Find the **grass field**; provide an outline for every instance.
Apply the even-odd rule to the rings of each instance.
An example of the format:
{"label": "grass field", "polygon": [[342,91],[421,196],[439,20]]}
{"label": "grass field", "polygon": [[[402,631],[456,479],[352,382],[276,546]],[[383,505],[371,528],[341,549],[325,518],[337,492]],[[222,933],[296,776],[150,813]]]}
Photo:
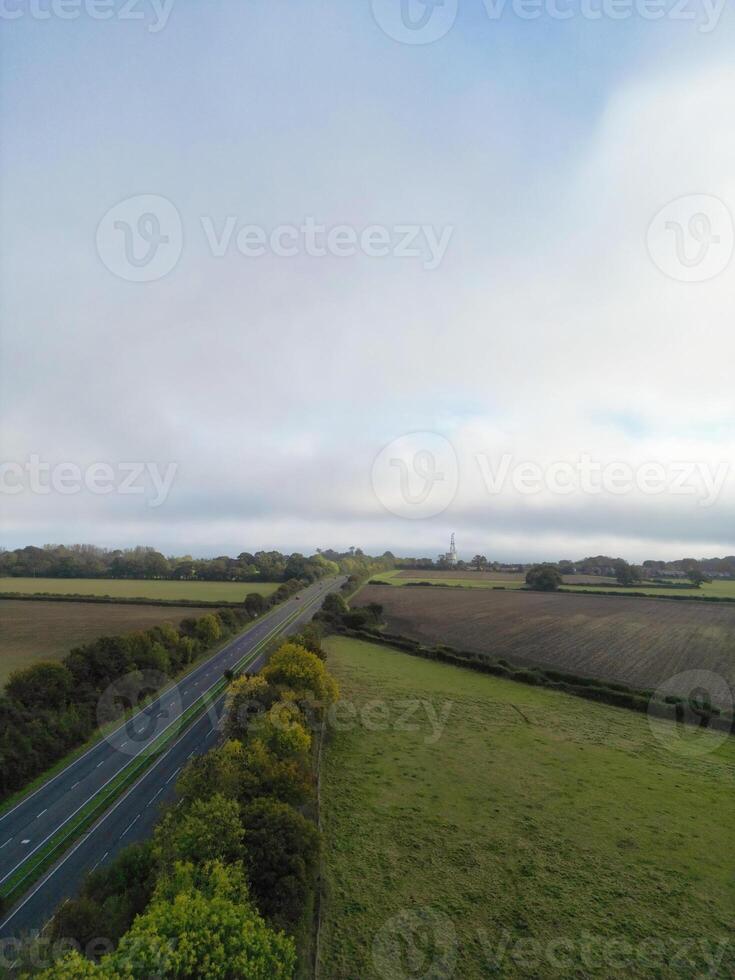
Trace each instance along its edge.
{"label": "grass field", "polygon": [[[442,571],[438,570],[419,571],[412,570],[393,570],[375,575],[372,579],[396,585],[416,584],[429,581],[435,584],[484,589],[502,586],[507,589],[522,588],[525,584],[525,576],[521,574],[494,572]],[[703,584],[700,588],[667,588],[648,583],[637,584],[628,590],[617,587],[614,579],[599,576],[583,575],[564,576],[564,587],[586,591],[617,591],[624,596],[627,591],[662,597],[676,596],[680,595],[694,598],[706,596],[735,599],[735,581],[721,580]]]}
{"label": "grass field", "polygon": [[0,593],[102,596],[117,598],[139,598],[212,602],[242,602],[248,593],[257,593],[267,596],[276,591],[278,583],[259,582],[253,583],[150,580],[120,580],[37,578],[7,578],[0,578]]}
{"label": "grass field", "polygon": [[[441,643],[462,650],[485,653],[517,664],[545,666],[579,675],[626,684],[639,689],[653,689],[673,676],[696,668],[716,673],[735,689],[735,605],[620,598],[508,591],[414,588],[366,585],[353,600],[353,606],[373,601],[382,604],[388,632],[405,635],[430,645]],[[689,696],[690,690],[677,688],[677,693]]]}
{"label": "grass field", "polygon": [[[735,740],[729,739],[698,760],[674,754],[653,736],[644,716],[402,654],[382,647],[340,637],[327,641],[329,667],[340,683],[341,694],[370,725],[341,725],[326,744],[321,784],[325,894],[322,903],[321,978],[375,978],[598,977],[733,977],[735,948],[730,940],[735,902],[735,814],[731,790],[735,773]],[[397,718],[413,700],[431,705],[438,714],[450,704],[449,721],[438,739],[424,709],[409,720],[415,730],[402,730]],[[377,724],[376,700],[382,701],[393,724]],[[706,958],[722,954],[718,969],[710,970]]]}
{"label": "grass field", "polygon": [[102,635],[113,635],[147,628],[167,621],[177,625],[184,617],[203,615],[212,609],[193,607],[167,607],[59,602],[0,600],[0,686],[4,685],[10,672],[38,661],[63,658],[73,647],[93,640]]}

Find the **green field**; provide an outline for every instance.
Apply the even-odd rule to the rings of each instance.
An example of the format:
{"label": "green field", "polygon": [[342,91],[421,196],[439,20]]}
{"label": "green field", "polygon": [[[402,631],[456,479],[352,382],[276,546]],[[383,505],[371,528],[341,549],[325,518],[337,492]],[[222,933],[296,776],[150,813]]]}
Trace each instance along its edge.
{"label": "green field", "polygon": [[[518,589],[524,586],[525,580],[522,575],[505,575],[498,573],[492,578],[480,574],[452,572],[443,574],[436,571],[423,572],[417,571],[408,573],[395,570],[374,575],[371,580],[398,586],[421,583],[429,581],[433,584],[469,588],[493,588]],[[653,596],[719,597],[735,599],[735,580],[718,580],[704,584],[699,588],[667,588],[648,583],[644,583],[633,586],[630,590],[618,587],[610,579],[598,584],[594,581],[581,583],[573,581],[573,575],[570,580],[565,580],[563,588],[575,591],[612,591],[624,596],[628,591]]]}
{"label": "green field", "polygon": [[114,635],[144,629],[167,622],[177,625],[186,617],[200,616],[212,610],[207,607],[187,607],[123,604],[98,604],[67,602],[12,600],[0,600],[0,688],[13,670],[27,667],[38,661],[62,659],[73,647],[90,642],[103,635]]}
{"label": "green field", "polygon": [[[402,654],[383,647],[342,638],[328,640],[329,668],[339,680],[342,695],[369,724],[340,726],[326,743],[321,782],[321,809],[324,834],[324,881],[320,976],[325,978],[432,977],[653,977],[734,976],[735,945],[728,945],[735,909],[735,808],[732,804],[735,740],[704,743],[713,751],[700,758],[683,757],[655,738],[644,716]],[[424,710],[409,719],[418,731],[399,730],[398,715],[415,698],[439,711],[450,702],[449,721],[436,741]],[[721,954],[719,968],[710,970],[705,957]],[[382,722],[375,701],[388,706]]]}
{"label": "green field", "polygon": [[199,602],[242,602],[248,593],[258,593],[265,596],[272,594],[278,587],[278,583],[262,582],[249,583],[235,582],[213,582],[150,580],[27,578],[0,577],[0,593],[100,596],[116,598],[183,600]]}

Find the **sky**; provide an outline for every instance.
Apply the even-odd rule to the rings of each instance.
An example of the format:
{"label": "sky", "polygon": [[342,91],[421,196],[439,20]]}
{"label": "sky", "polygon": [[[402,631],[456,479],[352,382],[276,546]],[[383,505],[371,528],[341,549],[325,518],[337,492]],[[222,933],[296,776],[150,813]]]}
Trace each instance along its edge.
{"label": "sky", "polygon": [[614,553],[634,561],[735,554],[735,341],[733,332],[735,175],[735,11],[731,0],[449,0],[435,6],[417,0],[4,0],[0,5],[0,501],[3,547],[86,541],[113,548],[149,544],[168,554],[214,555],[266,548],[310,552],[318,547],[435,556],[456,532],[460,556],[525,561]]}

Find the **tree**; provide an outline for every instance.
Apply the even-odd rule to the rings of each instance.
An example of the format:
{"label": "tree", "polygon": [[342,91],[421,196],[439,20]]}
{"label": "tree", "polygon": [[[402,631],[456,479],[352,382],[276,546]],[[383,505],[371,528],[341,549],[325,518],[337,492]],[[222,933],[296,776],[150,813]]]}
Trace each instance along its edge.
{"label": "tree", "polygon": [[179,980],[228,980],[235,977],[246,977],[250,980],[291,980],[296,964],[295,946],[291,939],[271,929],[256,910],[250,897],[243,867],[238,864],[226,866],[219,862],[213,862],[201,869],[186,863],[177,864],[172,873],[162,878],[146,911],[137,917],[130,930],[121,940],[117,950],[103,958],[98,967],[74,952],[50,969],[39,974],[41,980],[76,980],[84,978],[147,980],[151,977],[175,977]]}
{"label": "tree", "polygon": [[208,614],[198,619],[195,630],[197,638],[206,646],[210,646],[220,638],[222,633],[220,622],[214,614]]}
{"label": "tree", "polygon": [[479,572],[487,567],[488,561],[486,557],[478,554],[473,557],[470,564],[475,570]]}
{"label": "tree", "polygon": [[163,867],[172,867],[177,860],[200,864],[218,859],[231,864],[242,857],[243,828],[240,819],[238,803],[216,793],[209,799],[197,799],[185,811],[169,810],[156,828],[154,835],[153,855]]}
{"label": "tree", "polygon": [[614,566],[617,582],[623,586],[631,586],[641,581],[640,570],[622,559],[617,559]]}
{"label": "tree", "polygon": [[74,678],[66,666],[56,662],[41,662],[26,668],[12,672],[6,685],[6,692],[9,697],[30,710],[44,709],[57,710],[67,704],[74,684]]}
{"label": "tree", "polygon": [[176,784],[177,793],[185,806],[200,798],[206,800],[218,795],[229,800],[236,800],[240,797],[243,775],[246,765],[245,747],[240,741],[229,740],[222,745],[192,760],[185,768]]}
{"label": "tree", "polygon": [[319,833],[314,824],[288,805],[267,798],[256,800],[244,809],[246,868],[253,895],[262,913],[281,927],[294,926],[302,915],[308,892],[313,882],[319,856]]}
{"label": "tree", "polygon": [[526,574],[526,583],[532,590],[548,592],[555,591],[562,585],[563,579],[557,567],[551,564],[546,563],[534,565]]}
{"label": "tree", "polygon": [[313,795],[312,777],[309,768],[300,760],[280,760],[260,739],[254,738],[246,747],[246,767],[242,775],[240,794],[243,801],[248,802],[260,797],[270,797],[295,806],[300,806],[307,802]]}
{"label": "tree", "polygon": [[245,675],[234,680],[228,690],[225,715],[225,733],[229,739],[246,739],[251,725],[258,716],[264,714],[278,700],[278,691],[261,675]]}
{"label": "tree", "polygon": [[303,647],[293,643],[286,643],[275,653],[261,675],[271,684],[294,691],[299,696],[312,698],[324,705],[329,705],[337,699],[339,692],[336,682],[327,672],[324,662]]}

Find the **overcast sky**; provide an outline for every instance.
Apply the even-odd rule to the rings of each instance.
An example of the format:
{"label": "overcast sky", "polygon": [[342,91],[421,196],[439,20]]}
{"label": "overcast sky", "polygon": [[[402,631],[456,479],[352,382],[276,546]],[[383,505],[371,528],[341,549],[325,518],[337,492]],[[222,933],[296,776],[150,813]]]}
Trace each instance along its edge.
{"label": "overcast sky", "polygon": [[2,64],[0,185],[1,369],[3,546],[89,541],[108,546],[151,544],[168,553],[208,555],[269,548],[310,551],[318,546],[435,555],[455,530],[461,555],[526,560],[612,552],[633,559],[735,554],[735,385],[733,214],[735,210],[735,11],[712,0],[610,2],[598,18],[602,0],[543,0],[538,7],[465,0],[433,8],[402,0],[176,0],[169,6],[141,0],[127,12],[122,2],[5,0],[0,21]]}

